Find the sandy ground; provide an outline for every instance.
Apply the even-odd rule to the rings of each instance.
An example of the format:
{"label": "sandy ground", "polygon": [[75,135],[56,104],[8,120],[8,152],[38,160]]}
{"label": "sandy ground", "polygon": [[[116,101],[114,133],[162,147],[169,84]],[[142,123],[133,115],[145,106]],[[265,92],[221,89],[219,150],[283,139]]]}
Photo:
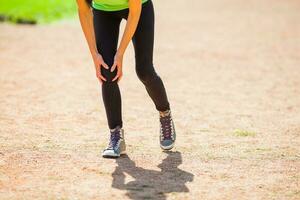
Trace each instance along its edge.
{"label": "sandy ground", "polygon": [[[65,21],[49,25],[29,26],[18,26],[0,23],[0,199],[207,199],[300,199],[300,25],[300,2],[296,0],[213,0],[209,1],[199,0],[184,1],[180,0],[156,0],[155,4],[156,12],[156,32],[155,65],[166,86],[172,108],[178,135],[176,147],[171,153],[163,153],[158,146],[158,115],[142,84],[135,75],[132,45],[128,50],[124,64],[124,77],[120,84],[123,101],[123,110],[128,156],[117,160],[101,158],[100,153],[108,142],[108,130],[99,84],[96,79],[93,66],[78,21]],[[249,132],[241,135],[236,129]]]}

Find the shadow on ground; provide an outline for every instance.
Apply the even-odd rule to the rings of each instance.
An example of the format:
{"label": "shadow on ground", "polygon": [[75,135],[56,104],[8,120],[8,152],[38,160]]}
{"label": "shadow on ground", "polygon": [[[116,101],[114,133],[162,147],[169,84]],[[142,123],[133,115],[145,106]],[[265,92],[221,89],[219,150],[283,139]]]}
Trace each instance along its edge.
{"label": "shadow on ground", "polygon": [[[150,170],[141,168],[136,166],[135,162],[133,161],[126,155],[116,160],[118,165],[112,175],[113,177],[112,187],[122,190],[126,190],[127,191],[126,195],[132,199],[166,199],[166,194],[174,192],[180,193],[181,192],[189,192],[189,190],[185,184],[193,181],[194,175],[188,172],[182,170],[177,167],[182,163],[182,157],[180,152],[167,152],[167,156],[158,167],[162,170],[160,171]],[[136,180],[125,183],[125,175],[128,174]]]}

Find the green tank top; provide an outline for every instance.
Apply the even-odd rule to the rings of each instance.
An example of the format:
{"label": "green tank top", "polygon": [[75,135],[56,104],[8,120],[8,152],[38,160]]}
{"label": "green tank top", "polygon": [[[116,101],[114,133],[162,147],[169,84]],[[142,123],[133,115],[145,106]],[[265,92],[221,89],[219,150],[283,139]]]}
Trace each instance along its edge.
{"label": "green tank top", "polygon": [[[92,3],[92,7],[98,10],[109,11],[117,11],[125,9],[129,7],[128,4],[128,0],[93,0]],[[148,0],[142,0],[142,3],[144,3]]]}

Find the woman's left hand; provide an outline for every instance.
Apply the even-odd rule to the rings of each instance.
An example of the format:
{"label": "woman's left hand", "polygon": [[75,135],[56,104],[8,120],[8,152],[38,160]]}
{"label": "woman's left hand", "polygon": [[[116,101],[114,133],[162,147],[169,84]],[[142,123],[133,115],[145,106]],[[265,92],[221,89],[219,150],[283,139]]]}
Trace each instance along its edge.
{"label": "woman's left hand", "polygon": [[111,72],[113,72],[117,67],[117,74],[113,79],[112,81],[114,81],[118,79],[118,83],[119,82],[123,74],[122,71],[123,55],[121,55],[117,53],[114,58],[114,63],[112,67],[111,68]]}

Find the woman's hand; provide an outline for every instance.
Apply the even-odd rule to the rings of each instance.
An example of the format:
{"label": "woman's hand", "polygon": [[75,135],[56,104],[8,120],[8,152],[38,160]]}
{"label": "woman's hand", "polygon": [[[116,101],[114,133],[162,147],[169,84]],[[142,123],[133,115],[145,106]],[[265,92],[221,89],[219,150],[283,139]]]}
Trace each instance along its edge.
{"label": "woman's hand", "polygon": [[101,67],[104,67],[105,69],[109,69],[108,65],[105,63],[102,57],[99,53],[96,53],[93,55],[93,59],[95,67],[96,72],[96,76],[101,83],[104,81],[106,81],[106,78],[102,76],[104,75],[101,74]]}
{"label": "woman's hand", "polygon": [[114,58],[114,63],[111,69],[111,73],[112,72],[117,68],[117,74],[113,79],[112,81],[116,81],[114,80],[118,79],[118,83],[123,75],[122,68],[123,60],[123,56],[124,55],[120,54],[117,53]]}

